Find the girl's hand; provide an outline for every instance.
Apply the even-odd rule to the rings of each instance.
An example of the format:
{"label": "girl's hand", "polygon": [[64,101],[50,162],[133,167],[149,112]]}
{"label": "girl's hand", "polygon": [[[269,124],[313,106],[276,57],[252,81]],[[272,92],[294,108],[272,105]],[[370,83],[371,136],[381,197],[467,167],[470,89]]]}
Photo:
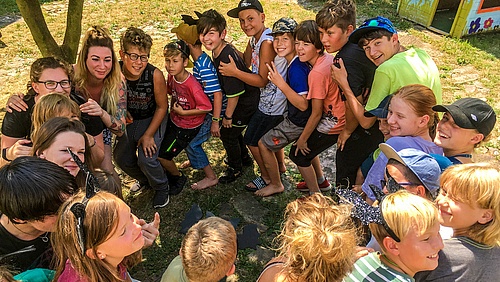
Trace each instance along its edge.
{"label": "girl's hand", "polygon": [[26,111],[28,107],[26,103],[23,101],[24,95],[23,93],[18,93],[9,97],[7,102],[5,108],[10,114],[14,111],[12,110],[18,111],[16,112]]}
{"label": "girl's hand", "polygon": [[79,106],[82,113],[86,113],[92,116],[97,116],[102,117],[104,113],[104,111],[97,102],[90,98],[89,98],[87,102]]}
{"label": "girl's hand", "polygon": [[234,77],[236,74],[238,70],[238,69],[231,55],[229,55],[229,58],[230,62],[228,63],[221,62],[219,67],[219,71],[221,75],[225,76],[229,76]]}
{"label": "girl's hand", "polygon": [[213,121],[211,125],[211,135],[214,137],[220,137],[220,123],[217,121]]}
{"label": "girl's hand", "polygon": [[185,115],[184,114],[184,109],[176,102],[175,102],[172,109],[175,113],[181,116]]}
{"label": "girl's hand", "polygon": [[142,145],[143,150],[146,157],[152,158],[155,153],[157,149],[156,143],[155,142],[153,136],[147,136],[143,135],[138,141],[137,147],[141,146]]}
{"label": "girl's hand", "polygon": [[295,154],[296,157],[299,151],[304,155],[304,156],[308,154],[311,150],[309,149],[307,145],[307,141],[302,141],[300,138],[293,144],[298,147],[297,148]]}
{"label": "girl's hand", "polygon": [[6,156],[9,160],[13,160],[19,157],[25,156],[29,156],[31,154],[32,148],[27,144],[31,144],[31,141],[30,141],[26,139],[22,139],[20,140],[19,140],[13,145],[8,149],[6,150],[7,156]]}
{"label": "girl's hand", "polygon": [[281,89],[283,88],[283,84],[286,83],[283,78],[276,69],[274,62],[271,62],[271,67],[270,65],[266,63],[266,65],[269,71],[268,73],[268,77],[269,81],[270,81],[279,88]]}
{"label": "girl's hand", "polygon": [[152,245],[159,234],[159,231],[160,217],[157,211],[155,215],[154,221],[148,224],[147,224],[145,220],[141,219],[139,221],[139,225],[141,225],[141,228],[144,239],[144,244],[143,249],[144,249]]}

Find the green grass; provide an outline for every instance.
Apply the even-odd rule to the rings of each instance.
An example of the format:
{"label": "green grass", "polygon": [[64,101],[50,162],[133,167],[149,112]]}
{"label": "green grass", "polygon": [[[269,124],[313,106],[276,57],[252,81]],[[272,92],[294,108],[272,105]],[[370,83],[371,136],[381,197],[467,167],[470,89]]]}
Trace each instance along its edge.
{"label": "green grass", "polygon": [[[14,13],[18,13],[19,11],[17,4],[15,0],[1,0],[0,3],[0,16],[2,16]],[[48,3],[55,1],[56,0],[39,0],[39,1],[41,4]]]}

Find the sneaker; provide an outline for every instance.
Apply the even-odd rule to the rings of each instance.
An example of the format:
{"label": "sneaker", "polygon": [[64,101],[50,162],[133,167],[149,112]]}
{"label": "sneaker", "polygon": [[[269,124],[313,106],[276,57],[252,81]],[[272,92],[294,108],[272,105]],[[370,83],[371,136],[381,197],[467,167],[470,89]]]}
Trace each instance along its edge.
{"label": "sneaker", "polygon": [[[326,178],[325,181],[320,184],[319,185],[319,189],[324,192],[332,189],[332,187],[328,180]],[[305,182],[301,182],[299,183],[298,183],[296,188],[298,191],[305,192],[309,192],[309,190],[307,185]]]}
{"label": "sneaker", "polygon": [[180,193],[183,189],[184,186],[187,181],[187,177],[181,174],[182,175],[177,176],[171,175],[168,176],[170,189],[169,191],[169,195],[176,195]]}
{"label": "sneaker", "polygon": [[137,194],[137,193],[141,192],[146,189],[151,188],[148,183],[142,184],[138,181],[136,180],[134,184],[130,187],[130,191],[129,189],[131,195]]}
{"label": "sneaker", "polygon": [[153,207],[156,208],[161,208],[166,206],[169,202],[169,191],[167,190],[163,190],[161,191],[156,191],[154,196],[153,203]]}
{"label": "sneaker", "polygon": [[[247,157],[243,158],[242,161],[242,165],[245,166],[253,166],[254,162],[252,158],[248,154]],[[230,165],[228,163],[228,158],[226,157],[225,156],[224,160],[223,160],[226,165]]]}
{"label": "sneaker", "polygon": [[241,170],[237,170],[230,167],[222,174],[222,175],[219,179],[219,183],[224,184],[230,183],[234,181],[240,176],[241,176]]}

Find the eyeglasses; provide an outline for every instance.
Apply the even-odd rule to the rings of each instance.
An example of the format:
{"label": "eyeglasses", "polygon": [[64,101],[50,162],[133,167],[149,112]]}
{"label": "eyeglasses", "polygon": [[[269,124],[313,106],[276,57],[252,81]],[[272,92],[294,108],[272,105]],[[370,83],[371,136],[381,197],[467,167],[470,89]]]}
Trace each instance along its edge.
{"label": "eyeglasses", "polygon": [[47,89],[51,90],[56,89],[59,84],[62,88],[66,89],[71,87],[71,80],[66,80],[56,81],[48,80],[46,81],[38,81],[38,83],[43,83]]}
{"label": "eyeglasses", "polygon": [[67,150],[70,154],[75,162],[79,167],[86,175],[85,196],[82,202],[74,203],[70,208],[70,210],[74,215],[77,221],[76,223],[78,240],[81,250],[83,255],[85,255],[85,234],[83,228],[83,222],[87,211],[85,211],[88,201],[100,191],[100,186],[97,178],[93,175],[85,164],[81,161],[77,155],[72,152],[70,148],[67,148]]}
{"label": "eyeglasses", "polygon": [[125,51],[124,50],[125,55],[126,53],[132,61],[135,61],[140,58],[141,62],[148,62],[149,58],[149,55],[139,55],[135,53],[129,53]]}

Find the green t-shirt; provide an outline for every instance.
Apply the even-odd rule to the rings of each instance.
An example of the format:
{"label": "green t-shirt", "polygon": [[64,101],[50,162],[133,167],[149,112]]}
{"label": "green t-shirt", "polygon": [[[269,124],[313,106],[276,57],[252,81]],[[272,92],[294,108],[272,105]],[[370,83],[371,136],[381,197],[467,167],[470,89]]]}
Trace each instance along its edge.
{"label": "green t-shirt", "polygon": [[374,252],[357,260],[351,273],[345,277],[343,281],[348,282],[366,282],[370,281],[375,282],[396,282],[400,281],[405,282],[414,282],[415,280],[408,275],[397,271],[385,265],[379,258],[379,253]]}
{"label": "green t-shirt", "polygon": [[184,268],[183,270],[182,260],[180,255],[178,255],[178,256],[174,258],[163,275],[161,281],[162,282],[190,282],[185,273]]}
{"label": "green t-shirt", "polygon": [[436,65],[432,59],[424,50],[411,48],[404,52],[398,53],[385,62],[380,65],[376,70],[370,94],[365,109],[368,111],[375,109],[386,96],[392,94],[400,88],[407,85],[416,84],[424,85],[432,89],[436,97],[437,104],[442,104],[442,94],[439,71]]}

